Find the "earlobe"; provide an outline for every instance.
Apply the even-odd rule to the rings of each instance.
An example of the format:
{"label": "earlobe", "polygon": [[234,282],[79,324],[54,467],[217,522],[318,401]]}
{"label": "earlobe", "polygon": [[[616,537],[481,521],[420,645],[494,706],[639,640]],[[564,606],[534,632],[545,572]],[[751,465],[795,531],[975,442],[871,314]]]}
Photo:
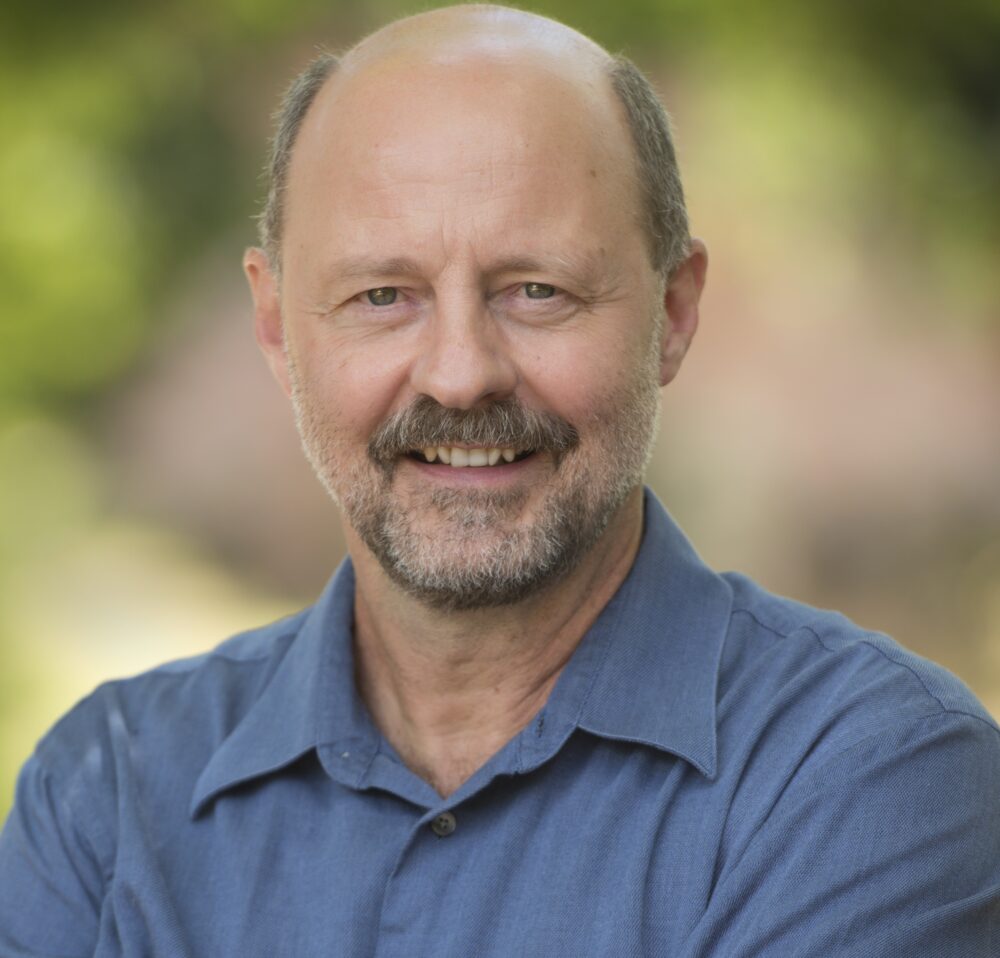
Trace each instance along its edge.
{"label": "earlobe", "polygon": [[286,394],[290,394],[290,386],[285,349],[284,325],[281,312],[280,295],[277,280],[272,270],[266,254],[259,248],[251,247],[244,253],[243,268],[249,284],[254,303],[254,317],[255,337],[276,379]]}
{"label": "earlobe", "polygon": [[690,253],[674,272],[664,294],[665,318],[661,346],[660,381],[664,386],[675,378],[697,329],[699,316],[699,302],[706,278],[708,259],[707,247],[700,239],[693,239]]}

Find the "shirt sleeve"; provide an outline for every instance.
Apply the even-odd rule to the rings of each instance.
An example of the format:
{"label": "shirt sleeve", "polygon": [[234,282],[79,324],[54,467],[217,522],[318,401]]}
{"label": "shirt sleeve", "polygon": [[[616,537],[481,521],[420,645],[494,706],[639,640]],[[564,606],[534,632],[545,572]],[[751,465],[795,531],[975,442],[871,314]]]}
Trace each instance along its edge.
{"label": "shirt sleeve", "polygon": [[57,784],[36,755],[25,764],[18,779],[14,806],[0,835],[0,953],[7,958],[92,956],[97,936],[104,877],[91,838],[86,834],[80,814],[75,814],[76,805],[73,785]]}
{"label": "shirt sleeve", "polygon": [[1000,734],[993,725],[976,716],[945,711],[877,733],[819,763],[803,760],[804,774],[794,776],[742,854],[722,871],[705,915],[689,939],[685,958],[831,958],[994,958],[1000,954]]}

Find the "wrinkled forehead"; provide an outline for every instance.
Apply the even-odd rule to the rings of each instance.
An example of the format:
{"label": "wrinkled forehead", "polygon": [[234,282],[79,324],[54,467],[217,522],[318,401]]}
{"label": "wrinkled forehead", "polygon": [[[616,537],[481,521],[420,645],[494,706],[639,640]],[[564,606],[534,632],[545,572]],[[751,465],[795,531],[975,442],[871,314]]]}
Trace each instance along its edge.
{"label": "wrinkled forehead", "polygon": [[554,181],[571,180],[582,190],[614,194],[617,204],[634,195],[635,165],[629,132],[604,67],[588,49],[558,36],[558,42],[517,44],[492,35],[459,50],[451,41],[425,50],[409,42],[381,44],[378,54],[361,49],[329,79],[311,107],[297,138],[289,173],[289,223],[318,192],[344,194],[407,181],[417,190],[435,183],[445,188],[470,176],[489,179],[494,175],[529,186],[529,179],[550,190]]}
{"label": "wrinkled forehead", "polygon": [[415,146],[423,139],[444,139],[456,133],[481,131],[485,141],[508,138],[509,144],[544,147],[554,140],[561,144],[564,159],[569,153],[620,159],[630,151],[619,107],[601,77],[588,85],[538,62],[468,56],[458,60],[443,62],[404,57],[380,60],[359,71],[334,77],[318,96],[303,125],[297,145],[304,155],[312,145],[322,152],[358,144],[374,151]]}
{"label": "wrinkled forehead", "polygon": [[286,250],[303,270],[344,253],[343,246],[436,245],[446,258],[461,248],[527,247],[529,241],[563,247],[598,235],[625,251],[642,242],[635,156],[624,110],[611,84],[608,55],[588,39],[553,21],[507,9],[461,7],[432,12],[390,25],[348,53],[313,101],[297,136],[288,173],[285,213]]}

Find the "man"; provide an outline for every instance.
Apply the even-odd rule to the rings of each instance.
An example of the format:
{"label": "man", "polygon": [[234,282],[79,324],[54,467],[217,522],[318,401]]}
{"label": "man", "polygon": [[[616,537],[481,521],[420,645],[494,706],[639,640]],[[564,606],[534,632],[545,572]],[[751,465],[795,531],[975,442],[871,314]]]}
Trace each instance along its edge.
{"label": "man", "polygon": [[639,73],[564,25],[500,7],[454,7],[391,24],[337,61],[321,57],[291,88],[279,122],[262,246],[245,254],[261,348],[293,404],[307,455],[344,514],[351,556],[313,609],[230,641],[209,655],[101,688],[55,727],[26,766],[0,848],[0,939],[3,955],[338,956],[980,956],[1000,954],[1000,747],[997,726],[954,677],[838,617],[768,595],[745,578],[708,571],[640,480],[654,435],[659,387],[674,378],[695,331],[707,252],[689,233],[665,117]]}

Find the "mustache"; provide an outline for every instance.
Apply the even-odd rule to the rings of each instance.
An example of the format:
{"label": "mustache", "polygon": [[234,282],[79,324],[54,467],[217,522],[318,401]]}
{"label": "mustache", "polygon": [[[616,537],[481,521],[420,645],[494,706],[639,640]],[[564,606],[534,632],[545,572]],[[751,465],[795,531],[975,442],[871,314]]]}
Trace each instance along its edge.
{"label": "mustache", "polygon": [[424,447],[457,444],[488,448],[513,448],[519,450],[547,451],[553,453],[557,463],[563,454],[578,445],[579,433],[569,422],[554,414],[530,409],[515,399],[500,400],[487,406],[465,409],[445,407],[429,396],[422,395],[406,408],[392,415],[378,428],[369,441],[368,452],[371,459],[382,466],[390,466],[401,456]]}

